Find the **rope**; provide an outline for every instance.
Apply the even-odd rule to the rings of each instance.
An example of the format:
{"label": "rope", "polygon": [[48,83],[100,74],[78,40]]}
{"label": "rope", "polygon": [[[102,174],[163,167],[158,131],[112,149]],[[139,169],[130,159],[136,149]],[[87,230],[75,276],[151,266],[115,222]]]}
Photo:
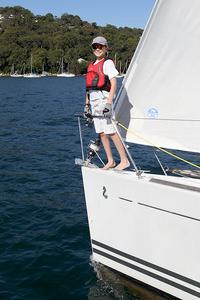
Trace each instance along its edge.
{"label": "rope", "polygon": [[165,153],[177,159],[190,165],[199,169],[200,169],[200,166],[185,159],[171,152],[160,147],[153,144],[153,143],[139,135],[140,134],[137,134],[131,130],[127,128],[122,124],[120,122],[116,121],[118,125],[124,129],[128,132],[130,132],[130,134],[134,135],[142,140],[156,148]]}

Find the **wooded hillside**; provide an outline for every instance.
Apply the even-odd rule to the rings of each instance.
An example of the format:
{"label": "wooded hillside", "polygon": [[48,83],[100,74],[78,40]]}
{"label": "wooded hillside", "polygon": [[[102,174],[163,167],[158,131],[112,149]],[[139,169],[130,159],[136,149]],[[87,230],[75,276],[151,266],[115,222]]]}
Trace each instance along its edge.
{"label": "wooded hillside", "polygon": [[110,55],[114,60],[116,57],[117,69],[121,64],[122,70],[126,68],[130,61],[143,31],[143,29],[123,27],[118,28],[109,24],[105,27],[99,26],[95,23],[89,23],[80,19],[80,17],[65,13],[60,18],[56,17],[49,13],[44,16],[38,15],[34,15],[31,11],[19,6],[13,7],[0,7],[0,73],[10,73],[12,65],[20,74],[22,71],[30,70],[30,56],[33,55],[33,66],[36,72],[40,73],[44,70],[51,73],[57,73],[63,56],[65,67],[69,64],[70,72],[81,74],[85,73],[86,66],[93,57],[90,45],[93,38],[99,35],[105,36],[109,42],[110,48]]}

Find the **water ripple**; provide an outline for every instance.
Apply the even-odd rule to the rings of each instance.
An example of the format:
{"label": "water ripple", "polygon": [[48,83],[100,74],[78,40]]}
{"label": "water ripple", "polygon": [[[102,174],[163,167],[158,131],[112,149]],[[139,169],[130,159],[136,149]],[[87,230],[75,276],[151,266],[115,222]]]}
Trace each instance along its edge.
{"label": "water ripple", "polygon": [[[0,300],[56,300],[81,300],[88,299],[92,300],[121,299],[112,293],[110,289],[99,284],[89,258],[91,252],[88,227],[82,182],[80,169],[74,165],[74,158],[81,156],[77,121],[74,117],[74,113],[82,111],[84,100],[84,78],[67,79],[47,78],[32,80],[5,78],[0,78],[0,125],[1,129],[0,166],[0,189],[1,193],[0,224]],[[93,130],[83,127],[85,147],[87,146],[91,137],[96,135]],[[149,168],[153,156],[145,155],[148,159],[142,162]],[[143,149],[139,148],[135,156],[137,161]],[[123,292],[123,299],[131,299]]]}

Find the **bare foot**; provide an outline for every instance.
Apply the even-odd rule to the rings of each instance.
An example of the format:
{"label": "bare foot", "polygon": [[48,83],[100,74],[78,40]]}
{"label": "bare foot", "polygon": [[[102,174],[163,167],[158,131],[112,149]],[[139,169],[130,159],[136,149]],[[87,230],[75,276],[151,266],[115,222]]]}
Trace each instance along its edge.
{"label": "bare foot", "polygon": [[112,162],[109,162],[101,169],[106,170],[107,170],[111,168],[114,168],[116,165],[115,161],[110,161]]}
{"label": "bare foot", "polygon": [[118,164],[115,168],[115,170],[120,170],[120,171],[125,169],[129,167],[130,165],[129,161],[127,160],[128,161],[123,161]]}

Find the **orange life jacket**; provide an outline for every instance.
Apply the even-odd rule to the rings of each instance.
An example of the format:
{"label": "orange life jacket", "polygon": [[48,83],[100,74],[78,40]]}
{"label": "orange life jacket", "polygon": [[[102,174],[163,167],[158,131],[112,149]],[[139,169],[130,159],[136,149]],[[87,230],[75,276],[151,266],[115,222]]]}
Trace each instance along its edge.
{"label": "orange life jacket", "polygon": [[108,77],[108,76],[103,73],[103,66],[104,62],[109,58],[104,58],[96,64],[93,63],[95,62],[90,62],[90,64],[89,64],[86,76],[86,90],[103,90],[110,91],[111,85],[110,81]]}

